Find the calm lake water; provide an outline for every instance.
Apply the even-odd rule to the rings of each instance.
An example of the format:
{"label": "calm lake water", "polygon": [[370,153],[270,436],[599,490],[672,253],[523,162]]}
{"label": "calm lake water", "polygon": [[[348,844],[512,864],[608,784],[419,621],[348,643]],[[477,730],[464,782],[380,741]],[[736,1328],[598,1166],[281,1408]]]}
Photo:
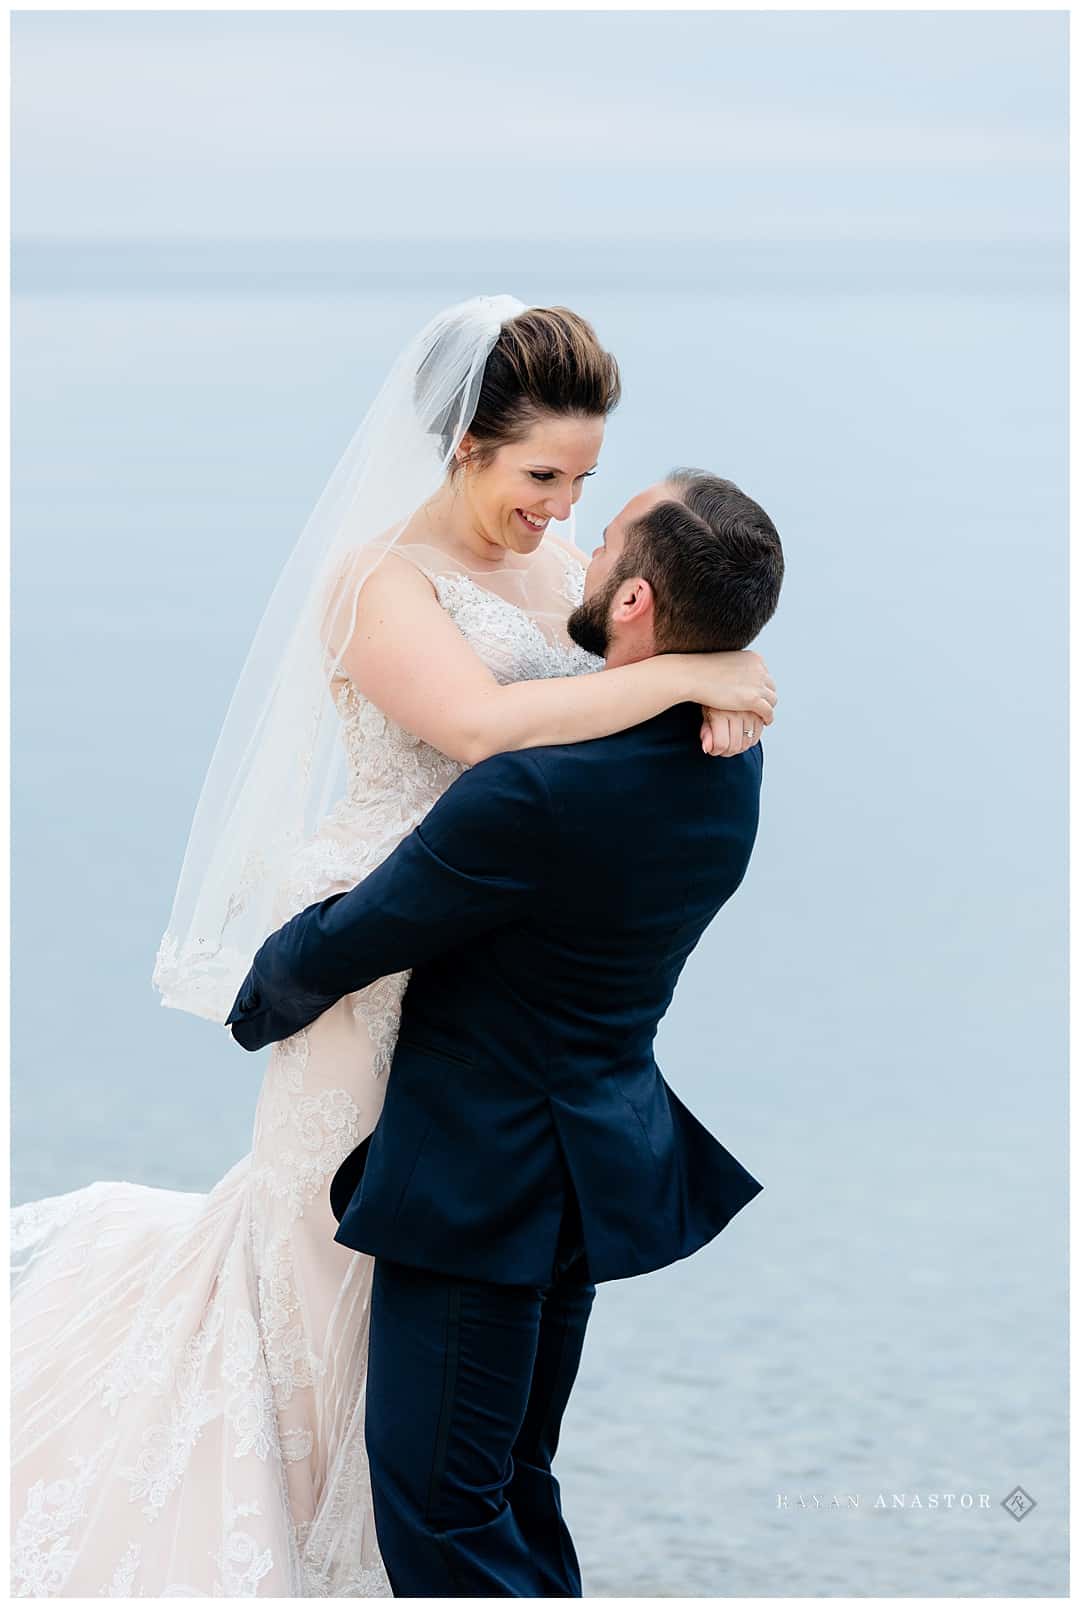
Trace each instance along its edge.
{"label": "calm lake water", "polygon": [[[16,252],[14,351],[13,1183],[18,1201],[110,1177],[205,1191],[247,1148],[261,1067],[207,1023],[160,1008],[149,980],[202,778],[232,686],[277,572],[388,364],[406,337],[439,306],[481,289],[578,307],[622,360],[625,397],[579,509],[578,540],[589,551],[605,519],[671,464],[698,464],[734,478],[772,513],[786,545],[787,574],[780,612],[758,641],[781,693],[767,752],[760,835],[747,879],[693,956],[660,1034],[658,1056],[671,1084],[766,1188],[701,1254],[647,1277],[601,1285],[557,1464],[589,1596],[1057,1596],[1067,1593],[1066,1288],[1066,373],[1060,264],[975,279],[907,264],[853,278],[849,258],[764,275],[746,262],[666,283],[660,261],[634,283],[588,266],[418,272],[415,256],[338,285],[167,273],[172,256],[102,268],[94,288]],[[1019,1524],[999,1504],[1019,1483],[1038,1504]]]}

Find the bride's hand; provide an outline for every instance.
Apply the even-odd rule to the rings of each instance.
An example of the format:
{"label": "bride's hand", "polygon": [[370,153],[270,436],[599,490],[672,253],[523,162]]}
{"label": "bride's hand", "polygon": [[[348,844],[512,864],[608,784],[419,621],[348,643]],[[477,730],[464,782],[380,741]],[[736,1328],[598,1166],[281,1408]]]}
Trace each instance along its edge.
{"label": "bride's hand", "polygon": [[703,719],[700,731],[700,737],[704,753],[714,756],[729,757],[742,753],[760,739],[763,723],[757,716],[703,706]]}
{"label": "bride's hand", "polygon": [[688,699],[725,714],[746,714],[767,725],[772,723],[774,707],[777,701],[776,686],[761,655],[750,648],[736,651],[681,655],[681,666],[688,676]]}

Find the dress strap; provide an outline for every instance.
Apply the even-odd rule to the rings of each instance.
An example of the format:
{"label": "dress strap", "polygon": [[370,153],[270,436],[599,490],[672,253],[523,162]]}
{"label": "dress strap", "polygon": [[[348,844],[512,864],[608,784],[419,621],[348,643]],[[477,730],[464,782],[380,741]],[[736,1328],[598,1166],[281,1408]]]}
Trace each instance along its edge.
{"label": "dress strap", "polygon": [[465,567],[439,548],[429,544],[397,542],[389,549],[391,553],[407,561],[424,574],[433,585],[441,578],[465,573]]}

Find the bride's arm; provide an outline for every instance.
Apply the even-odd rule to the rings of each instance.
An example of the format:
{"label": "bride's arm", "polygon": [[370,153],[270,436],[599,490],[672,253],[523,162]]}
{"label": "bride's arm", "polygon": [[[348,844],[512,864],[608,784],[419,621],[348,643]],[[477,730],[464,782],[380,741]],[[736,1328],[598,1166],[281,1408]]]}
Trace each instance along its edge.
{"label": "bride's arm", "polygon": [[727,710],[748,711],[769,725],[776,694],[762,658],[751,651],[714,654],[667,654],[596,674],[499,684],[438,602],[430,581],[408,561],[391,555],[366,579],[357,602],[356,624],[340,664],[362,693],[394,721],[456,760],[470,765],[499,752],[600,737],[631,727],[681,702],[696,702]]}

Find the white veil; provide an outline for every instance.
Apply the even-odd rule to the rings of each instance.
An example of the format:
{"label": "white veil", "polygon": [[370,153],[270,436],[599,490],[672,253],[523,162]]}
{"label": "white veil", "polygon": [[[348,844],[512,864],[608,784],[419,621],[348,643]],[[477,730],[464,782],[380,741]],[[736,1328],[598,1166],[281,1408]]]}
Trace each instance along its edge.
{"label": "white veil", "polygon": [[286,873],[290,856],[311,834],[342,786],[343,759],[329,681],[351,633],[352,614],[361,585],[419,507],[441,485],[450,459],[473,417],[486,363],[503,323],[526,309],[512,296],[472,298],[440,313],[406,346],[333,472],[276,584],[237,682],[197,805],[168,925],[158,951],[152,979],[165,1004],[223,1023],[257,948],[272,929],[275,892]]}

